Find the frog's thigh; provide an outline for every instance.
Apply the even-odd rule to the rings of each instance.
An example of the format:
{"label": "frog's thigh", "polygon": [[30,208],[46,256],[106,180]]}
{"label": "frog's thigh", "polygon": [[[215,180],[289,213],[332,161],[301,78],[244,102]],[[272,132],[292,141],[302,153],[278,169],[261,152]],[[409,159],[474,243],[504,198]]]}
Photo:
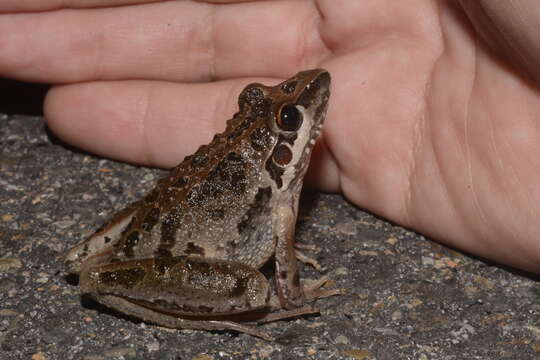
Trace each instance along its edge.
{"label": "frog's thigh", "polygon": [[123,313],[130,315],[148,322],[154,323],[158,325],[170,328],[185,329],[210,330],[232,330],[244,333],[270,341],[274,339],[265,332],[255,328],[228,321],[194,320],[188,320],[161,313],[130,302],[124,299],[115,296],[107,295],[102,295],[96,298],[101,303],[113,309],[118,309]]}
{"label": "frog's thigh", "polygon": [[132,303],[143,305],[158,312],[190,316],[227,315],[253,311],[267,306],[270,291],[268,281],[260,271],[246,265],[224,260],[215,260],[200,258],[178,257],[158,257],[109,263],[83,269],[79,277],[81,293],[90,295],[96,298],[102,295],[111,295],[127,299]]}

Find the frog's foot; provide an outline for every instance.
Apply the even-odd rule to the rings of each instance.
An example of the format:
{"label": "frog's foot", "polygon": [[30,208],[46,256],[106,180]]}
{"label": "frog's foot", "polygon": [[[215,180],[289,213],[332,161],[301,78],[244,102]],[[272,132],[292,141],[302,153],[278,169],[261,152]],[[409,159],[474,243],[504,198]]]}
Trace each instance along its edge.
{"label": "frog's foot", "polygon": [[111,308],[116,309],[121,308],[123,313],[133,316],[147,322],[150,322],[167,328],[205,330],[231,330],[251,335],[268,341],[272,341],[275,339],[267,333],[258,329],[231,321],[205,320],[190,320],[181,318],[155,311],[151,309],[134,304],[126,300],[115,296],[105,295],[99,298],[99,302]]}
{"label": "frog's foot", "polygon": [[302,262],[302,263],[309,264],[315,268],[316,270],[320,272],[322,270],[322,266],[318,263],[318,261],[306,255],[299,250],[295,248],[295,254],[296,258]]}
{"label": "frog's foot", "polygon": [[[345,290],[333,288],[329,289],[321,289],[325,284],[332,280],[326,276],[322,276],[321,278],[311,281],[308,283],[303,285],[304,302],[311,302],[321,298],[325,298],[327,297],[346,294]],[[276,314],[283,313],[290,313],[290,316],[282,316],[277,319],[280,319],[306,314],[318,313],[318,310],[307,305],[297,308],[289,310],[283,310],[278,294],[273,294],[268,301],[268,308],[271,314],[276,313]]]}
{"label": "frog's foot", "polygon": [[307,250],[315,252],[319,252],[321,248],[313,244],[307,244],[295,242],[294,245],[294,246],[296,249]]}
{"label": "frog's foot", "polygon": [[319,313],[319,310],[309,305],[304,305],[304,306],[297,308],[289,310],[282,310],[268,313],[261,318],[257,319],[257,323],[265,323],[282,320],[305,315],[311,314],[315,314]]}
{"label": "frog's foot", "polygon": [[328,276],[323,276],[316,280],[310,282],[303,287],[304,294],[307,301],[313,301],[317,299],[322,298],[339,295],[343,295],[346,293],[344,289],[339,289],[335,288],[329,289],[321,289],[325,284],[331,281]]}
{"label": "frog's foot", "polygon": [[[298,308],[287,310],[283,310],[281,307],[278,295],[273,295],[270,299],[268,304],[271,312],[256,320],[259,323],[266,323],[299,316],[319,313],[319,310],[309,305],[305,305]],[[344,295],[346,292],[342,289],[320,289],[330,280],[326,275],[320,278],[310,282],[302,288],[307,302],[313,301],[319,298],[323,298],[338,295]]]}

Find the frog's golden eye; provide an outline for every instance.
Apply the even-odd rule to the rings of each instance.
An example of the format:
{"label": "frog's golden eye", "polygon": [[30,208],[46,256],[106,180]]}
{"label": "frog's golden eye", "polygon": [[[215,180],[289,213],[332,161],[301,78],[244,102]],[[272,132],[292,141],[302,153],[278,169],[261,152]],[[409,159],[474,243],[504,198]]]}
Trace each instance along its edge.
{"label": "frog's golden eye", "polygon": [[291,151],[288,146],[281,144],[275,148],[273,152],[272,157],[274,161],[277,165],[284,166],[288,164],[292,160],[293,156],[293,155]]}
{"label": "frog's golden eye", "polygon": [[300,127],[303,120],[302,115],[295,105],[289,104],[282,106],[280,110],[278,115],[277,122],[279,128],[285,131],[297,131]]}

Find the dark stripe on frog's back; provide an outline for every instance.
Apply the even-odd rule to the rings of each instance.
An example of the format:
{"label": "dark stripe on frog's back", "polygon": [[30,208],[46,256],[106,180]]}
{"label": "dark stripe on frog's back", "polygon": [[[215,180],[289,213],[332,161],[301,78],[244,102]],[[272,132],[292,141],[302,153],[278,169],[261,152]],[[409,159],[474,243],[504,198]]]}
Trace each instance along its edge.
{"label": "dark stripe on frog's back", "polygon": [[215,135],[210,144],[200,146],[194,154],[187,157],[171,171],[170,175],[159,181],[156,190],[159,194],[159,202],[163,213],[168,213],[171,208],[177,205],[176,199],[186,197],[193,187],[201,183],[203,178],[205,178],[228,157],[233,153],[240,153],[242,142],[251,143],[251,147],[258,151],[269,144],[271,135],[270,131],[261,131],[260,126],[253,127],[253,123],[261,116],[267,116],[270,110],[268,105],[262,106],[246,106],[241,113],[237,113],[228,121],[226,130],[222,133]]}
{"label": "dark stripe on frog's back", "polygon": [[159,209],[154,202],[147,201],[155,198],[155,191],[152,191],[139,205],[138,209],[134,214],[131,220],[122,231],[120,239],[115,245],[116,251],[116,256],[121,257],[122,255],[128,258],[132,258],[136,255],[134,250],[141,240],[145,239],[150,230],[155,226],[159,220]]}
{"label": "dark stripe on frog's back", "polygon": [[156,255],[167,256],[172,256],[171,250],[174,246],[176,242],[176,232],[182,220],[183,213],[181,206],[174,206],[163,218],[161,224],[161,237],[160,242],[156,250]]}
{"label": "dark stripe on frog's back", "polygon": [[231,151],[227,156],[218,163],[208,174],[205,180],[190,189],[186,197],[187,203],[191,206],[198,206],[203,205],[213,199],[220,197],[227,197],[227,195],[232,194],[232,197],[238,197],[244,194],[248,185],[249,179],[248,169],[249,165],[249,160],[245,159],[239,154]]}

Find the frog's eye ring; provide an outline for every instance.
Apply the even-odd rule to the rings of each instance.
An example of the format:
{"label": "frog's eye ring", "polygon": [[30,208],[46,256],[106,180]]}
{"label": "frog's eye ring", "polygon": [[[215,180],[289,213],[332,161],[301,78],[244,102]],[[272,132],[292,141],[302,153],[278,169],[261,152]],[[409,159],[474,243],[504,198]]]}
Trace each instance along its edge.
{"label": "frog's eye ring", "polygon": [[272,156],[273,160],[276,164],[280,166],[284,166],[288,164],[292,161],[293,156],[292,152],[287,145],[281,144],[274,149]]}
{"label": "frog's eye ring", "polygon": [[285,104],[287,105],[282,106],[278,114],[277,120],[277,124],[279,128],[285,131],[297,131],[302,124],[303,118],[301,112],[297,109],[295,105],[289,104]]}

